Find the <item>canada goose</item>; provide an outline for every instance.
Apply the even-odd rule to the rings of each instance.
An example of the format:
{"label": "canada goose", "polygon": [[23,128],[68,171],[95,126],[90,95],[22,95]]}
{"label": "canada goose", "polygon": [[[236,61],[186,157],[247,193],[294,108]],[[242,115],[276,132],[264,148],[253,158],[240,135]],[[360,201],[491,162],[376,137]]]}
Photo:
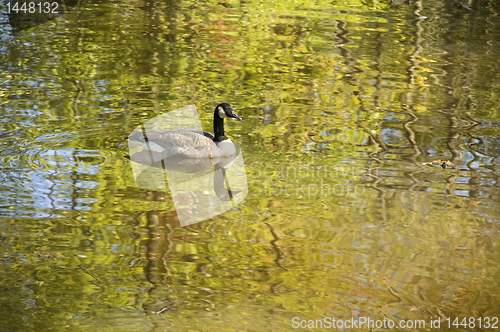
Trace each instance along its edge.
{"label": "canada goose", "polygon": [[160,130],[150,130],[145,133],[137,132],[127,138],[134,143],[140,145],[152,152],[159,154],[164,158],[172,157],[191,158],[214,158],[225,157],[237,154],[237,149],[230,139],[225,136],[224,125],[224,118],[234,118],[240,121],[243,120],[234,111],[231,105],[223,103],[215,107],[213,125],[214,123],[214,135],[204,131],[188,129]]}

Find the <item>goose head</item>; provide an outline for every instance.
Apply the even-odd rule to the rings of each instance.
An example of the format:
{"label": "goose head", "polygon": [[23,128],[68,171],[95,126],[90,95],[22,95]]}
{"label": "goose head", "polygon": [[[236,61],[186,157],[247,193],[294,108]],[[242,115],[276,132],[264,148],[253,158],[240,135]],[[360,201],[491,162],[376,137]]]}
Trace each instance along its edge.
{"label": "goose head", "polygon": [[218,118],[223,119],[227,117],[232,118],[234,118],[242,122],[242,118],[237,115],[231,105],[227,103],[220,103],[216,108],[215,113],[215,117],[220,117]]}
{"label": "goose head", "polygon": [[237,115],[231,105],[227,103],[221,103],[215,108],[214,117],[214,142],[221,142],[229,139],[225,136],[224,127],[224,118],[234,118],[238,120],[238,121],[242,121],[242,118]]}

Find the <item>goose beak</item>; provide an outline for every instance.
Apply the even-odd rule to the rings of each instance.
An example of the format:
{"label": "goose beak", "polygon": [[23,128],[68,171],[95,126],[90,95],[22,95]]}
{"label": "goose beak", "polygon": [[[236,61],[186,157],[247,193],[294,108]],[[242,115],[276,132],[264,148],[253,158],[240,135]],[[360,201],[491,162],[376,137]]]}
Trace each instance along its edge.
{"label": "goose beak", "polygon": [[238,121],[242,121],[242,118],[237,115],[237,114],[233,112],[232,117],[238,120]]}

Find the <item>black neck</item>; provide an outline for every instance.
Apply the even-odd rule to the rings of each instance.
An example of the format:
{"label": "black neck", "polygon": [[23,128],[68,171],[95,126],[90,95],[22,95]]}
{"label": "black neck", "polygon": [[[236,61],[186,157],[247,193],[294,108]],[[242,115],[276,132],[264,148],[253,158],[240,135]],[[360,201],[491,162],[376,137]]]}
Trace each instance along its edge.
{"label": "black neck", "polygon": [[228,139],[225,135],[224,126],[224,120],[218,116],[218,111],[216,108],[214,115],[214,134],[215,138],[214,140],[215,142],[219,142]]}

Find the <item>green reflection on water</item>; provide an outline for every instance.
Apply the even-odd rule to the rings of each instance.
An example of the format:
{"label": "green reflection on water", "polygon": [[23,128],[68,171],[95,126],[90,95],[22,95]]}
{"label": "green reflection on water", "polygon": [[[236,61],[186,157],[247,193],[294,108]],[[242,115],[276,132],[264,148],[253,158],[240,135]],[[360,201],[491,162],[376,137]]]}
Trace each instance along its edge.
{"label": "green reflection on water", "polygon": [[[147,2],[79,4],[64,16],[17,33],[2,50],[0,97],[2,130],[0,134],[1,181],[1,325],[13,331],[78,330],[120,331],[169,330],[289,330],[294,316],[304,319],[367,317],[374,319],[422,319],[473,316],[498,316],[498,205],[499,143],[498,136],[499,38],[496,3],[477,2],[472,11],[440,2],[412,3],[310,2]],[[244,203],[220,216],[186,228],[179,228],[170,193],[148,191],[135,186],[123,139],[139,124],[169,110],[196,103],[205,130],[211,131],[212,108],[220,102],[230,102],[245,122],[227,124],[227,134],[243,148],[250,191]],[[457,168],[429,167],[420,163],[439,159],[451,161]]]}

